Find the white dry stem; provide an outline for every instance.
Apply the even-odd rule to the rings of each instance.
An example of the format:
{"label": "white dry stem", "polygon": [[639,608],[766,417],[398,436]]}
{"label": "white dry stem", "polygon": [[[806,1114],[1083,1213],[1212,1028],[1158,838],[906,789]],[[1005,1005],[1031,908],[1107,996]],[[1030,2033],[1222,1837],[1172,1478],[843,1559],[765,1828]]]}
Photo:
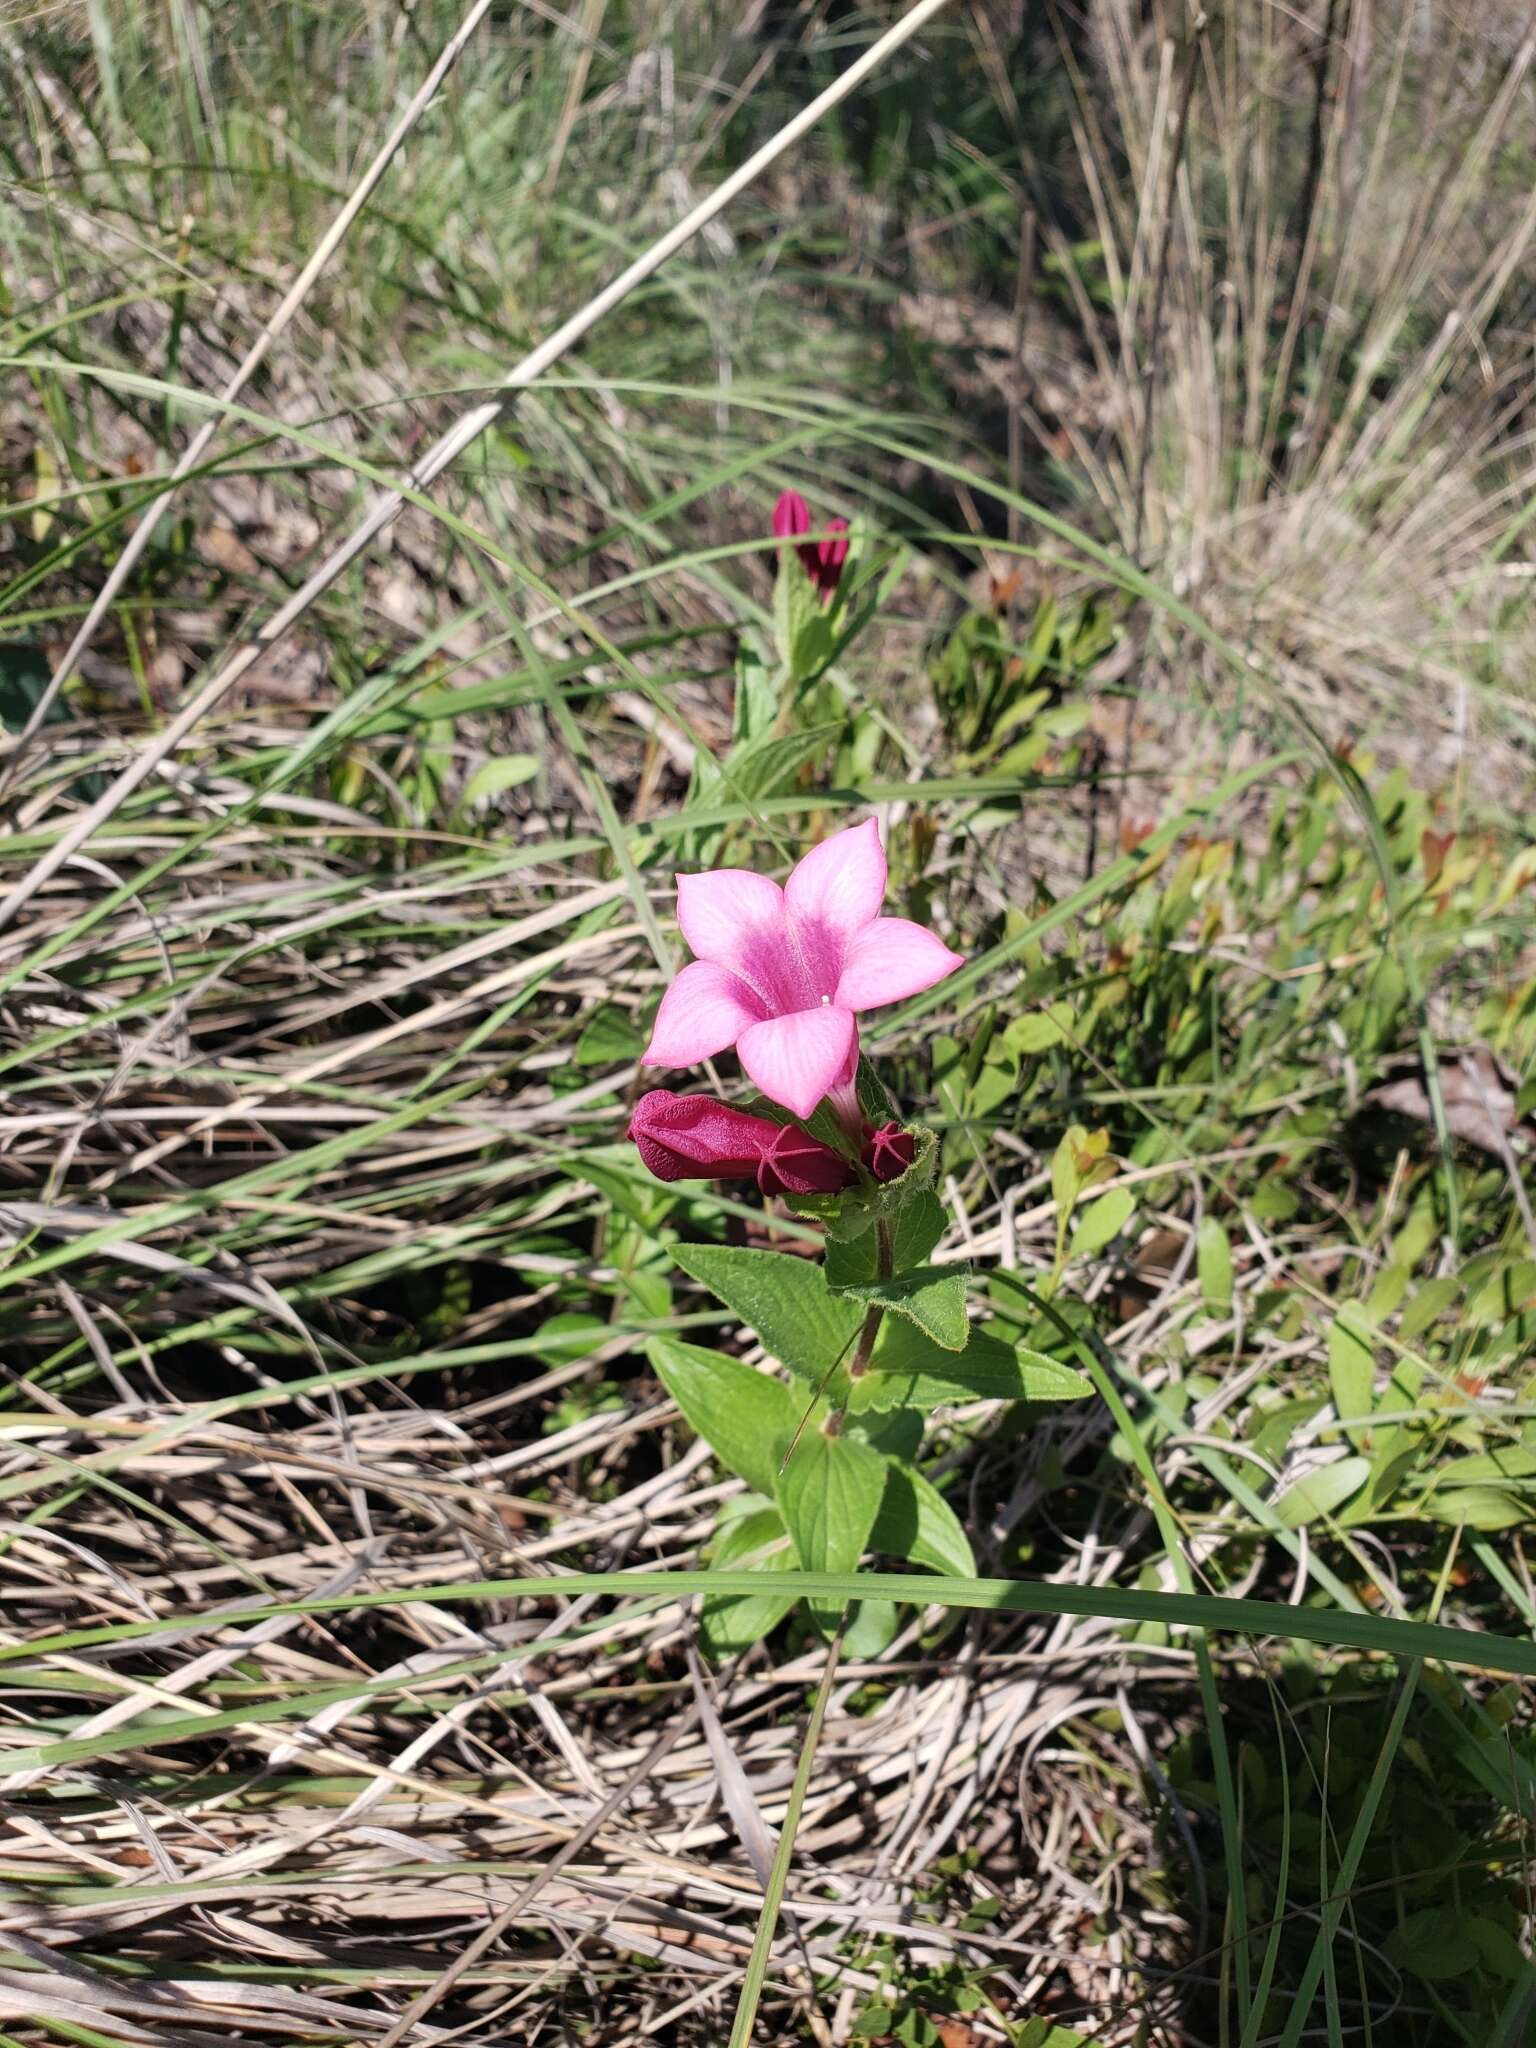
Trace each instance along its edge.
{"label": "white dry stem", "polygon": [[465,414],[410,471],[401,487],[383,491],[357,525],[281,608],[197,691],[167,727],[130,762],[109,787],[35,864],[0,902],[2,928],[115,812],[206,714],[291,628],[399,511],[410,494],[422,492],[497,420],[512,401],[724,210],[726,206],[941,10],[948,0],[919,0],[912,8],[823,91],[597,295],[512,368],[495,394]]}

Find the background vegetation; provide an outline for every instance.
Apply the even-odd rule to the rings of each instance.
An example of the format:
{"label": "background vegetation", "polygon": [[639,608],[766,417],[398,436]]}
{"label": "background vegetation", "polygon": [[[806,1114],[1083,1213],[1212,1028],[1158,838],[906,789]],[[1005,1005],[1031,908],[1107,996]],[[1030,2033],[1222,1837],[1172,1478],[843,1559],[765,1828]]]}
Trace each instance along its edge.
{"label": "background vegetation", "polygon": [[[1530,1702],[1514,1682],[1536,1615],[1524,1544],[1536,1502],[1532,849],[1531,266],[1535,24],[1514,0],[955,2],[409,504],[206,718],[167,746],[168,721],[445,427],[871,42],[895,10],[834,3],[493,5],[185,484],[169,471],[463,17],[453,4],[73,0],[11,10],[4,42],[0,723],[4,887],[21,885],[130,761],[150,772],[0,929],[0,2041],[724,2042],[848,2044],[1522,2043],[1532,2026]],[[734,1328],[671,1268],[677,1242],[805,1244],[807,1227],[712,1188],[656,1185],[620,1139],[648,1018],[677,953],[670,884],[679,865],[785,865],[817,835],[874,807],[887,831],[894,907],[935,922],[971,964],[880,1024],[875,1049],[905,1108],[942,1131],[943,1255],[973,1262],[977,1314],[1097,1384],[1069,1408],[977,1401],[941,1409],[923,1457],[987,1576],[1041,1580],[1064,1605],[988,1613],[975,1579],[854,1630],[836,1667],[798,1619],[737,1651],[686,1601],[622,1587],[616,1573],[729,1564],[740,1481],[695,1436],[650,1369],[649,1340]],[[769,509],[785,485],[857,523],[849,631],[785,668],[775,653]],[[1298,1636],[1173,1627],[1157,1599],[1195,1591],[1290,1604]],[[145,512],[150,541],[46,715],[47,678]],[[1468,1631],[1467,1669],[1368,1647],[1378,1616]],[[773,1875],[785,1905],[761,1984],[750,1951]]]}

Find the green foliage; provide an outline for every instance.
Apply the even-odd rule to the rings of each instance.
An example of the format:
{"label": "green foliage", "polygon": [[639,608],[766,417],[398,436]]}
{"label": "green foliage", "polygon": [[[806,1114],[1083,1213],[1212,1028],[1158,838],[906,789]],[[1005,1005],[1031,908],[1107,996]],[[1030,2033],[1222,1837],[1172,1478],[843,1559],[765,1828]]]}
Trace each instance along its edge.
{"label": "green foliage", "polygon": [[[742,1319],[804,1392],[725,1353],[655,1337],[647,1347],[652,1366],[690,1425],[755,1493],[774,1500],[788,1544],[775,1554],[813,1570],[850,1571],[872,1545],[886,1555],[948,1572],[975,1568],[970,1546],[951,1508],[915,1464],[924,1416],[939,1407],[981,1399],[1036,1402],[1079,1398],[1092,1391],[1087,1381],[1055,1361],[1016,1348],[969,1324],[964,1269],[899,1264],[927,1257],[943,1227],[943,1210],[922,1178],[909,1174],[891,1185],[907,1189],[905,1204],[853,1238],[830,1238],[826,1266],[791,1254],[706,1244],[676,1246],[677,1264]],[[782,1619],[779,1600],[766,1594],[738,1611],[734,1602],[711,1607],[711,1645],[739,1647]],[[870,1257],[892,1268],[884,1277],[863,1278]],[[870,1613],[860,1622],[866,1638],[887,1625]],[[743,1556],[744,1534],[716,1556]],[[837,1615],[813,1609],[814,1620],[829,1627]],[[763,1535],[766,1510],[754,1517],[753,1534]]]}
{"label": "green foliage", "polygon": [[[1353,1884],[1335,1966],[1345,1999],[1382,2008],[1398,2000],[1437,2016],[1438,2032],[1413,2034],[1418,2039],[1490,2040],[1512,1990],[1530,1979],[1518,1939],[1525,1912],[1522,1781],[1533,1763],[1528,1736],[1515,1735],[1497,1698],[1492,1712],[1457,1698],[1441,1680],[1425,1682],[1396,1746]],[[1259,2038],[1277,2038],[1294,2015],[1295,1986],[1312,1942],[1313,1915],[1331,1888],[1381,1758],[1394,1704],[1391,1674],[1366,1668],[1338,1671],[1299,1653],[1287,1660],[1276,1703],[1256,1688],[1233,1687],[1227,1701],[1240,1758],[1244,1832],[1253,1850],[1247,1877],[1251,1922],[1275,1943],[1274,1977],[1260,2019]],[[1207,1744],[1197,1735],[1176,1745],[1169,1770],[1177,1794],[1201,1815],[1216,1811]],[[1207,1840],[1205,1878],[1217,1903],[1226,1893],[1226,1868]],[[1322,2024],[1322,1996],[1310,2016]]]}

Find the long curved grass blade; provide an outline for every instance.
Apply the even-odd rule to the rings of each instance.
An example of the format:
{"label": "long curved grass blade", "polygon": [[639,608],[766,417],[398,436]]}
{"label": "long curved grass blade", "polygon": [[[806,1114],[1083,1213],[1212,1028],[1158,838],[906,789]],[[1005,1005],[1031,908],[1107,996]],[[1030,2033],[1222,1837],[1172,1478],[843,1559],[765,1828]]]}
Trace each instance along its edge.
{"label": "long curved grass blade", "polygon": [[[1375,1614],[1290,1606],[1285,1602],[1216,1595],[1073,1586],[1042,1580],[944,1576],[919,1573],[786,1571],[775,1575],[775,1589],[830,1605],[863,1599],[1011,1614],[1063,1615],[1207,1629],[1256,1637],[1275,1637],[1394,1657],[1442,1661],[1502,1675],[1536,1678],[1536,1641]],[[760,1573],[688,1570],[582,1573],[465,1582],[374,1594],[225,1609],[210,1615],[73,1630],[0,1648],[0,1663],[113,1643],[142,1641],[173,1630],[179,1636],[289,1614],[312,1614],[452,1602],[491,1603],[550,1594],[681,1599],[701,1594],[746,1596],[763,1591]]]}

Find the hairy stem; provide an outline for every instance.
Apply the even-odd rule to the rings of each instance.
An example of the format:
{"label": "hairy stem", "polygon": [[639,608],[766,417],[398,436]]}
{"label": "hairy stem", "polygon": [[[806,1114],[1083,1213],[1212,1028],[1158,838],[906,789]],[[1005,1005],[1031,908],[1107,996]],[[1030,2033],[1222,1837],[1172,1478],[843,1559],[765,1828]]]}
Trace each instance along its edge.
{"label": "hairy stem", "polygon": [[[880,1304],[872,1304],[867,1313],[849,1369],[849,1379],[857,1379],[869,1370],[873,1350],[884,1312]],[[875,1225],[877,1251],[877,1277],[883,1280],[892,1278],[893,1254],[891,1231],[888,1221],[880,1218]]]}

